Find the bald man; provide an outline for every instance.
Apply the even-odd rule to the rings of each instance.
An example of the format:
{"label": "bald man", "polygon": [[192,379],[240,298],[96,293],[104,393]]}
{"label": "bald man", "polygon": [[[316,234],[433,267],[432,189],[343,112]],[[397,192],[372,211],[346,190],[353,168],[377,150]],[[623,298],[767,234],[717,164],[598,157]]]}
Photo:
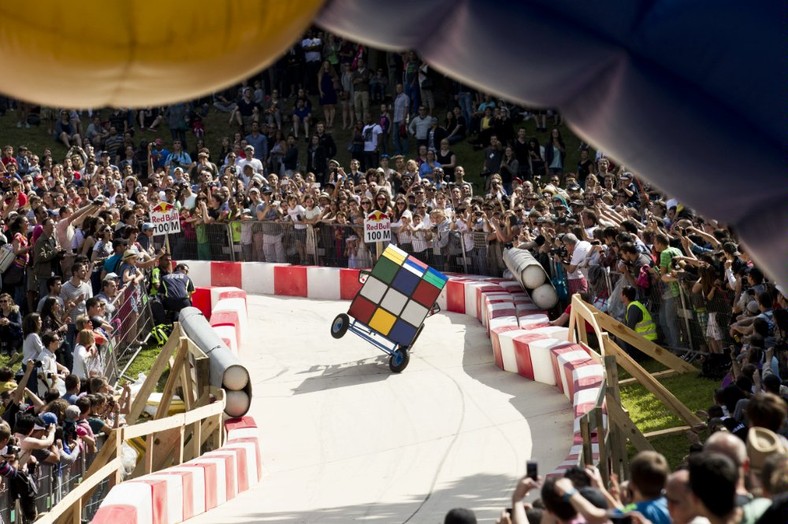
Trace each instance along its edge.
{"label": "bald man", "polygon": [[770,499],[755,498],[748,491],[745,484],[745,478],[750,474],[750,462],[745,444],[741,439],[726,431],[721,431],[713,434],[709,437],[704,445],[704,451],[719,453],[731,459],[738,470],[738,479],[736,487],[736,505],[743,510],[742,522],[755,522],[771,503]]}
{"label": "bald man", "polygon": [[685,469],[674,472],[669,476],[665,488],[665,495],[667,500],[668,508],[673,524],[708,524],[709,520],[706,517],[700,516],[690,497],[691,491],[689,483],[689,471]]}

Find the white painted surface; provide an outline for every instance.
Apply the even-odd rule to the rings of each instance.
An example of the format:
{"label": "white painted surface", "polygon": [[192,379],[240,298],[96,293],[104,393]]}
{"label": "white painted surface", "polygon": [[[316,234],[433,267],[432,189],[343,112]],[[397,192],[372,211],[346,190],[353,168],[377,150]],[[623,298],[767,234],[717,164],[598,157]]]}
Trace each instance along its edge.
{"label": "white painted surface", "polygon": [[188,522],[192,523],[309,522],[343,523],[368,520],[383,523],[438,523],[453,506],[474,508],[481,522],[493,522],[503,508],[509,507],[512,488],[533,455],[540,463],[540,471],[550,471],[562,462],[571,445],[572,408],[556,388],[532,382],[494,367],[490,342],[478,320],[461,314],[440,314],[429,318],[414,348],[409,367],[400,375],[390,373],[385,354],[349,332],[342,340],[332,339],[328,331],[335,315],[346,312],[349,302],[328,302],[291,298],[249,296],[250,342],[241,352],[252,376],[254,398],[250,412],[260,428],[263,459],[263,481],[231,501]]}

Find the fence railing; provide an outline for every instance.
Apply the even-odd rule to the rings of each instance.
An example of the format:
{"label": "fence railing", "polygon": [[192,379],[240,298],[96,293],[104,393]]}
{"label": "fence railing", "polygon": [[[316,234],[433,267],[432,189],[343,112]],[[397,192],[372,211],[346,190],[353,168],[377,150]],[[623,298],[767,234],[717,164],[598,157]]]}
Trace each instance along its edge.
{"label": "fence railing", "polygon": [[[618,366],[620,366],[653,395],[667,408],[680,418],[687,425],[660,431],[660,435],[682,432],[701,423],[700,419],[659,382],[654,374],[649,373],[612,338],[629,345],[634,350],[642,352],[666,366],[670,373],[690,373],[698,371],[692,365],[652,342],[640,336],[623,324],[584,301],[577,294],[572,297],[572,307],[569,324],[569,340],[585,344],[591,354],[605,369],[604,380],[593,408],[580,418],[580,427],[582,438],[582,462],[587,465],[594,464],[594,446],[598,448],[598,466],[604,481],[608,482],[612,473],[616,473],[622,480],[628,478],[628,464],[627,441],[631,442],[637,451],[654,450],[648,439],[657,434],[643,434],[632,421],[622,405],[619,387]],[[598,352],[589,348],[586,324],[591,326],[597,339]]]}
{"label": "fence railing", "polygon": [[[81,522],[91,518],[108,490],[118,482],[160,470],[198,457],[205,451],[221,447],[223,437],[222,422],[225,406],[224,389],[209,387],[206,369],[207,357],[188,337],[184,336],[176,324],[168,341],[157,358],[149,376],[136,396],[127,419],[131,425],[112,430],[103,445],[93,457],[87,468],[81,470],[75,487],[54,497],[50,490],[39,507],[45,514],[36,521],[43,524],[69,522]],[[135,424],[146,404],[150,394],[166,369],[173,356],[174,360],[154,420]],[[186,412],[168,416],[169,405],[176,388],[181,389]],[[138,451],[138,459],[132,473],[127,473],[121,456],[125,446]],[[14,523],[20,520],[7,520]]]}

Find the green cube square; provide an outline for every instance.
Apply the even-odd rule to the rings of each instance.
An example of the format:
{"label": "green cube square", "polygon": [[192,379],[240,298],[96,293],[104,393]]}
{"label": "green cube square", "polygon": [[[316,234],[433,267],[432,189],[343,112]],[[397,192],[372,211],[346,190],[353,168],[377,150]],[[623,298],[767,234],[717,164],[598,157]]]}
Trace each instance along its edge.
{"label": "green cube square", "polygon": [[400,265],[385,257],[381,257],[372,270],[372,275],[387,284],[391,284],[395,276],[401,267]]}

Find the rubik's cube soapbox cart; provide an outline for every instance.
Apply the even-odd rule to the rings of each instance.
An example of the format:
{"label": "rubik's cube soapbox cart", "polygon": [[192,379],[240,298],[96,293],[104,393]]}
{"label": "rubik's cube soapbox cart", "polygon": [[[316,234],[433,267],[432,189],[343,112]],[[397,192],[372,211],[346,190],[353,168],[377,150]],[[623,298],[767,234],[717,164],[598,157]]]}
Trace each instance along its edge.
{"label": "rubik's cube soapbox cart", "polygon": [[440,311],[436,301],[449,278],[394,246],[390,244],[370,272],[361,272],[358,279],[363,285],[354,298],[347,313],[338,315],[332,323],[331,335],[338,340],[349,331],[366,340],[389,356],[389,366],[392,372],[398,373],[404,370],[409,362],[409,351],[421,333],[426,318]]}

